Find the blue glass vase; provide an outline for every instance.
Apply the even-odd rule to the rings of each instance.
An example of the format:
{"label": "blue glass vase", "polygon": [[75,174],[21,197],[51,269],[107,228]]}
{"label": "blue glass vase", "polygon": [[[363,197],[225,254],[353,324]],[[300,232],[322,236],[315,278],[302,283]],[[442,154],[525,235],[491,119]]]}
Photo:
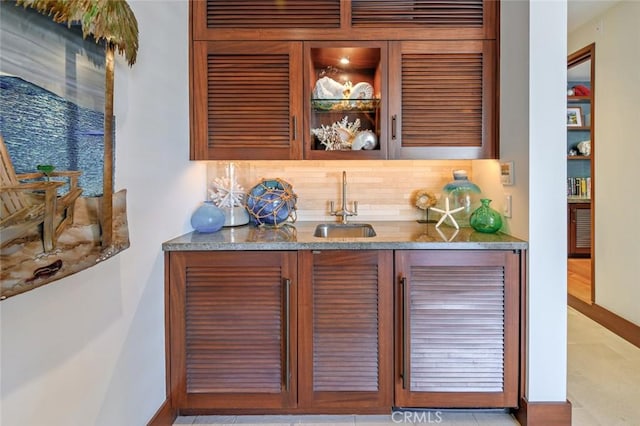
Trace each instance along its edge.
{"label": "blue glass vase", "polygon": [[214,205],[212,201],[205,201],[194,211],[191,217],[191,225],[195,231],[202,233],[211,233],[219,231],[223,226],[225,222],[225,214],[221,209]]}
{"label": "blue glass vase", "polygon": [[466,170],[455,170],[453,173],[454,180],[446,184],[443,189],[449,199],[449,203],[451,210],[462,207],[462,210],[452,214],[459,226],[465,227],[470,225],[470,215],[478,205],[478,198],[480,198],[481,190],[476,184],[468,180],[468,176]]}

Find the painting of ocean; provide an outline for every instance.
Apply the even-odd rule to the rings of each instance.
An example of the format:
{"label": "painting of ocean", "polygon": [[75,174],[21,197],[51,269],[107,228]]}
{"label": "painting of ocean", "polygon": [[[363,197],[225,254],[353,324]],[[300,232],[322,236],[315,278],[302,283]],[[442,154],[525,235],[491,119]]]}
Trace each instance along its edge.
{"label": "painting of ocean", "polygon": [[51,92],[17,77],[2,75],[0,79],[0,131],[4,138],[15,169],[17,173],[35,172],[37,164],[52,164],[56,170],[78,170],[82,171],[79,181],[84,196],[102,196],[103,152],[103,129],[104,115],[100,112],[81,107]]}
{"label": "painting of ocean", "polygon": [[2,1],[0,7],[0,130],[17,173],[34,172],[39,164],[53,165],[56,170],[78,170],[82,172],[79,184],[83,190],[83,196],[100,196],[102,192],[104,105],[104,47],[89,39],[83,39],[79,28],[69,28],[65,25],[54,23],[49,16],[39,14],[33,10],[16,6],[14,2]]}

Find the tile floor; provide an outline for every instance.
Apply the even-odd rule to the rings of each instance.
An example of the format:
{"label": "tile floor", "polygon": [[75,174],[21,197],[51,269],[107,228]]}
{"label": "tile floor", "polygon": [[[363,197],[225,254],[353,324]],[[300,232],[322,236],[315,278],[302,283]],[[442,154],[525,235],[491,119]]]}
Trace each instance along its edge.
{"label": "tile floor", "polygon": [[[573,309],[569,307],[568,318],[568,398],[572,403],[572,424],[576,426],[640,426],[640,349],[634,346]],[[236,424],[251,425],[302,425],[343,426],[417,424],[464,425],[472,426],[483,425],[498,426],[519,424],[510,414],[495,410],[433,410],[424,412],[395,413],[391,415],[286,416],[180,416],[173,425],[190,425],[207,426]]]}

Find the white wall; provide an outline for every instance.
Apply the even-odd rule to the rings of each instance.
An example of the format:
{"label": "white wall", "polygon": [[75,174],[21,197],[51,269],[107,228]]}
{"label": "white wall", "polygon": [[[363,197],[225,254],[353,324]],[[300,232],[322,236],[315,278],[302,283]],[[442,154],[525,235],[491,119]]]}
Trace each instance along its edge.
{"label": "white wall", "polygon": [[190,230],[189,217],[196,204],[204,198],[205,166],[188,161],[188,9],[186,1],[143,1],[129,1],[139,22],[140,46],[138,61],[130,70],[118,56],[115,86],[115,98],[117,122],[116,189],[126,188],[131,247],[110,260],[72,276],[1,302],[1,392],[2,410],[0,424],[8,426],[101,425],[143,425],[150,419],[165,398],[163,307],[163,265],[162,242]]}
{"label": "white wall", "polygon": [[529,95],[529,1],[506,1],[501,4],[501,23],[500,56],[501,63],[500,90],[500,161],[514,161],[514,186],[504,186],[504,193],[512,195],[512,219],[506,219],[506,227],[511,234],[522,239],[528,239],[529,221]]}
{"label": "white wall", "polygon": [[566,124],[565,120],[566,104],[566,73],[567,1],[531,0],[529,8],[529,210],[528,306],[530,310],[528,317],[528,383],[527,395],[528,401],[566,401],[566,353],[567,347],[566,314],[566,238],[567,234],[566,211]]}
{"label": "white wall", "polygon": [[640,298],[640,287],[637,280],[640,275],[640,239],[636,228],[640,203],[636,174],[640,157],[640,145],[638,137],[640,82],[640,32],[637,27],[640,20],[640,1],[621,1],[603,14],[569,34],[568,43],[570,53],[592,43],[596,43],[595,78],[595,136],[594,140],[595,166],[594,180],[595,202],[595,303],[640,326],[640,310],[637,305]]}
{"label": "white wall", "polygon": [[[83,272],[2,302],[0,316],[2,323],[1,349],[2,425],[145,425],[164,399],[163,268],[161,242],[190,230],[188,219],[195,205],[205,197],[205,165],[188,161],[188,69],[187,23],[188,9],[186,1],[130,1],[140,25],[140,49],[138,63],[130,70],[119,61],[116,73],[117,157],[116,162],[116,188],[127,188],[131,247],[112,259]],[[531,229],[530,270],[529,401],[564,401],[566,397],[566,280],[566,268],[553,259],[565,259],[565,246],[556,235],[567,235],[562,228],[564,221],[564,187],[564,152],[556,152],[564,137],[564,84],[558,76],[565,69],[566,2],[536,2],[503,2],[503,45],[511,46],[503,53],[503,81],[508,81],[521,100],[511,97],[503,109],[503,130],[509,122],[513,127],[502,135],[503,159],[516,161],[516,186],[514,190],[514,215],[527,218],[511,221],[517,235],[526,237]],[[528,21],[531,28],[531,47],[527,35]],[[528,218],[528,205],[536,206]],[[530,107],[521,103],[530,96]],[[531,168],[525,163],[531,155]],[[529,94],[528,75],[532,75]],[[559,43],[563,48],[548,48]]]}

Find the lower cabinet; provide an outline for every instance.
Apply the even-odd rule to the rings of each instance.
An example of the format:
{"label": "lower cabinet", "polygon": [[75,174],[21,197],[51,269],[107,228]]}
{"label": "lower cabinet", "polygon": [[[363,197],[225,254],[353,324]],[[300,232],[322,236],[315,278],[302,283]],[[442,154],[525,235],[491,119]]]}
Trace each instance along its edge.
{"label": "lower cabinet", "polygon": [[568,257],[577,258],[587,258],[591,257],[591,203],[568,203]]}
{"label": "lower cabinet", "polygon": [[389,250],[326,250],[326,251],[300,251],[299,286],[298,394],[300,407],[325,410],[323,412],[349,412],[354,409],[360,412],[390,412],[392,404],[393,374],[392,370],[393,308],[392,282],[393,278],[393,252]]}
{"label": "lower cabinet", "polygon": [[320,251],[175,251],[166,253],[166,305],[168,397],[173,408],[183,413],[389,413],[393,407],[514,407],[518,404],[520,252],[483,250],[365,250],[324,250]]}
{"label": "lower cabinet", "polygon": [[168,252],[168,338],[169,390],[173,405],[180,410],[224,408],[243,409],[276,409],[296,406],[296,313],[297,253],[293,252],[264,251],[258,252]]}
{"label": "lower cabinet", "polygon": [[396,251],[395,259],[397,281],[396,292],[396,366],[395,405],[399,407],[516,407],[518,403],[519,309],[520,254],[508,251]]}

